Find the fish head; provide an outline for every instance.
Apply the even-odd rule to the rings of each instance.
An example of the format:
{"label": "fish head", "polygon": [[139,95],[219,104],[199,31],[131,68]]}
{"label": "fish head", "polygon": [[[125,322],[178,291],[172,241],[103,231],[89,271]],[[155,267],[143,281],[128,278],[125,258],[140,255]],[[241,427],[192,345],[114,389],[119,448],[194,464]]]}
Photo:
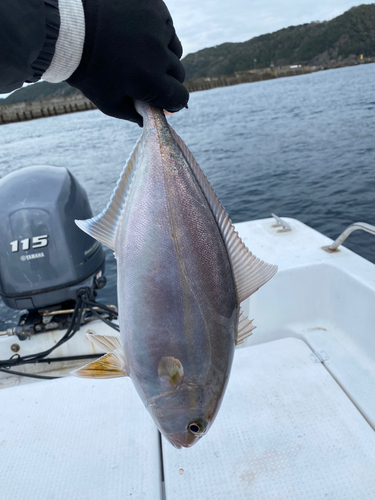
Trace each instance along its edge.
{"label": "fish head", "polygon": [[222,394],[216,394],[208,389],[194,384],[183,384],[175,391],[160,396],[151,403],[148,408],[158,428],[164,437],[176,448],[187,448],[193,446],[207,433],[213,422],[219,409],[222,397]]}

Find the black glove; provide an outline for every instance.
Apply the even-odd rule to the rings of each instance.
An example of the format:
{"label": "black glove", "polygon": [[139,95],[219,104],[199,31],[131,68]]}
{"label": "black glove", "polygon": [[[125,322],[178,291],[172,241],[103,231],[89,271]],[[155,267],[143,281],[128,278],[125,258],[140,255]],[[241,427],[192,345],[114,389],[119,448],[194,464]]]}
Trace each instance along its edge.
{"label": "black glove", "polygon": [[189,95],[183,84],[185,72],[180,60],[182,53],[182,46],[176,34],[169,11],[162,0],[83,0],[86,28],[86,34],[82,59],[77,69],[67,81],[71,85],[79,89],[105,114],[135,122],[142,126],[143,120],[134,108],[133,99],[142,100],[171,112],[175,112],[187,105]]}

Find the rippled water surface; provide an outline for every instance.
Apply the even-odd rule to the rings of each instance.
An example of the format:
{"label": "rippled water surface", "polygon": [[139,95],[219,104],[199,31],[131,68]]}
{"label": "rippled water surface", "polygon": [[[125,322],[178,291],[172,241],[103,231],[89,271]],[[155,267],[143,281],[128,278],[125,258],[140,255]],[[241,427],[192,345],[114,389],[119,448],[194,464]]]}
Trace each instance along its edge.
{"label": "rippled water surface", "polygon": [[[241,85],[191,94],[189,108],[170,118],[170,122],[191,149],[234,222],[267,217],[273,212],[281,216],[295,217],[333,238],[352,222],[361,221],[375,224],[374,194],[375,190],[375,64],[327,71],[309,75]],[[86,189],[95,215],[100,212],[107,203],[127,157],[140,133],[136,125],[110,118],[96,110],[8,125],[0,127],[0,176],[29,165],[46,164],[68,167]],[[367,234],[354,233],[346,245],[375,263],[375,238]],[[108,303],[116,303],[116,266],[111,252],[106,249],[108,286],[101,292],[100,299]],[[17,314],[0,304],[1,328],[13,321]]]}

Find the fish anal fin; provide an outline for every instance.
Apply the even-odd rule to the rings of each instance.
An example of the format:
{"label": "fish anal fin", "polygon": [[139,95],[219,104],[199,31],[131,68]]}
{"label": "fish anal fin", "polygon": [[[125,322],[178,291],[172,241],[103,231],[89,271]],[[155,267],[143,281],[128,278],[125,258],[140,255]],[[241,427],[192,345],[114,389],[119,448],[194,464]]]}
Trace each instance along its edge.
{"label": "fish anal fin", "polygon": [[215,192],[188,148],[183,141],[169,125],[173,137],[190,167],[210,207],[214,217],[217,223],[227,250],[232,269],[236,290],[238,302],[240,303],[250,296],[269,280],[273,277],[277,270],[277,266],[269,264],[256,257],[249,251],[236,231]]}
{"label": "fish anal fin", "polygon": [[121,352],[113,352],[103,356],[95,361],[88,364],[81,368],[71,372],[71,375],[84,378],[95,378],[102,379],[124,377],[129,375],[126,368],[123,357]]}
{"label": "fish anal fin", "polygon": [[236,345],[242,344],[249,336],[251,336],[253,331],[256,327],[252,324],[252,320],[250,320],[243,314],[241,310],[240,311],[240,315],[238,324],[236,341]]}
{"label": "fish anal fin", "polygon": [[143,142],[143,134],[136,144],[125,166],[118,182],[107,206],[101,214],[90,219],[84,220],[76,220],[75,222],[79,228],[100,242],[115,251],[115,242],[118,226],[125,204],[131,183],[142,150]]}

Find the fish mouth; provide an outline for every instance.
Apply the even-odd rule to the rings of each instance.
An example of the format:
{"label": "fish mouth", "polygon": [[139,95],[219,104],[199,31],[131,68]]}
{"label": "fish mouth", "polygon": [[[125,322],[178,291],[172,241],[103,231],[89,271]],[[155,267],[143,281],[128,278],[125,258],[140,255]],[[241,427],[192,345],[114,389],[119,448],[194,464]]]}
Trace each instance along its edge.
{"label": "fish mouth", "polygon": [[178,449],[185,448],[189,448],[193,446],[195,444],[201,439],[202,435],[197,436],[190,433],[185,433],[181,434],[175,433],[177,434],[170,434],[168,435],[164,434],[164,436],[174,447]]}

